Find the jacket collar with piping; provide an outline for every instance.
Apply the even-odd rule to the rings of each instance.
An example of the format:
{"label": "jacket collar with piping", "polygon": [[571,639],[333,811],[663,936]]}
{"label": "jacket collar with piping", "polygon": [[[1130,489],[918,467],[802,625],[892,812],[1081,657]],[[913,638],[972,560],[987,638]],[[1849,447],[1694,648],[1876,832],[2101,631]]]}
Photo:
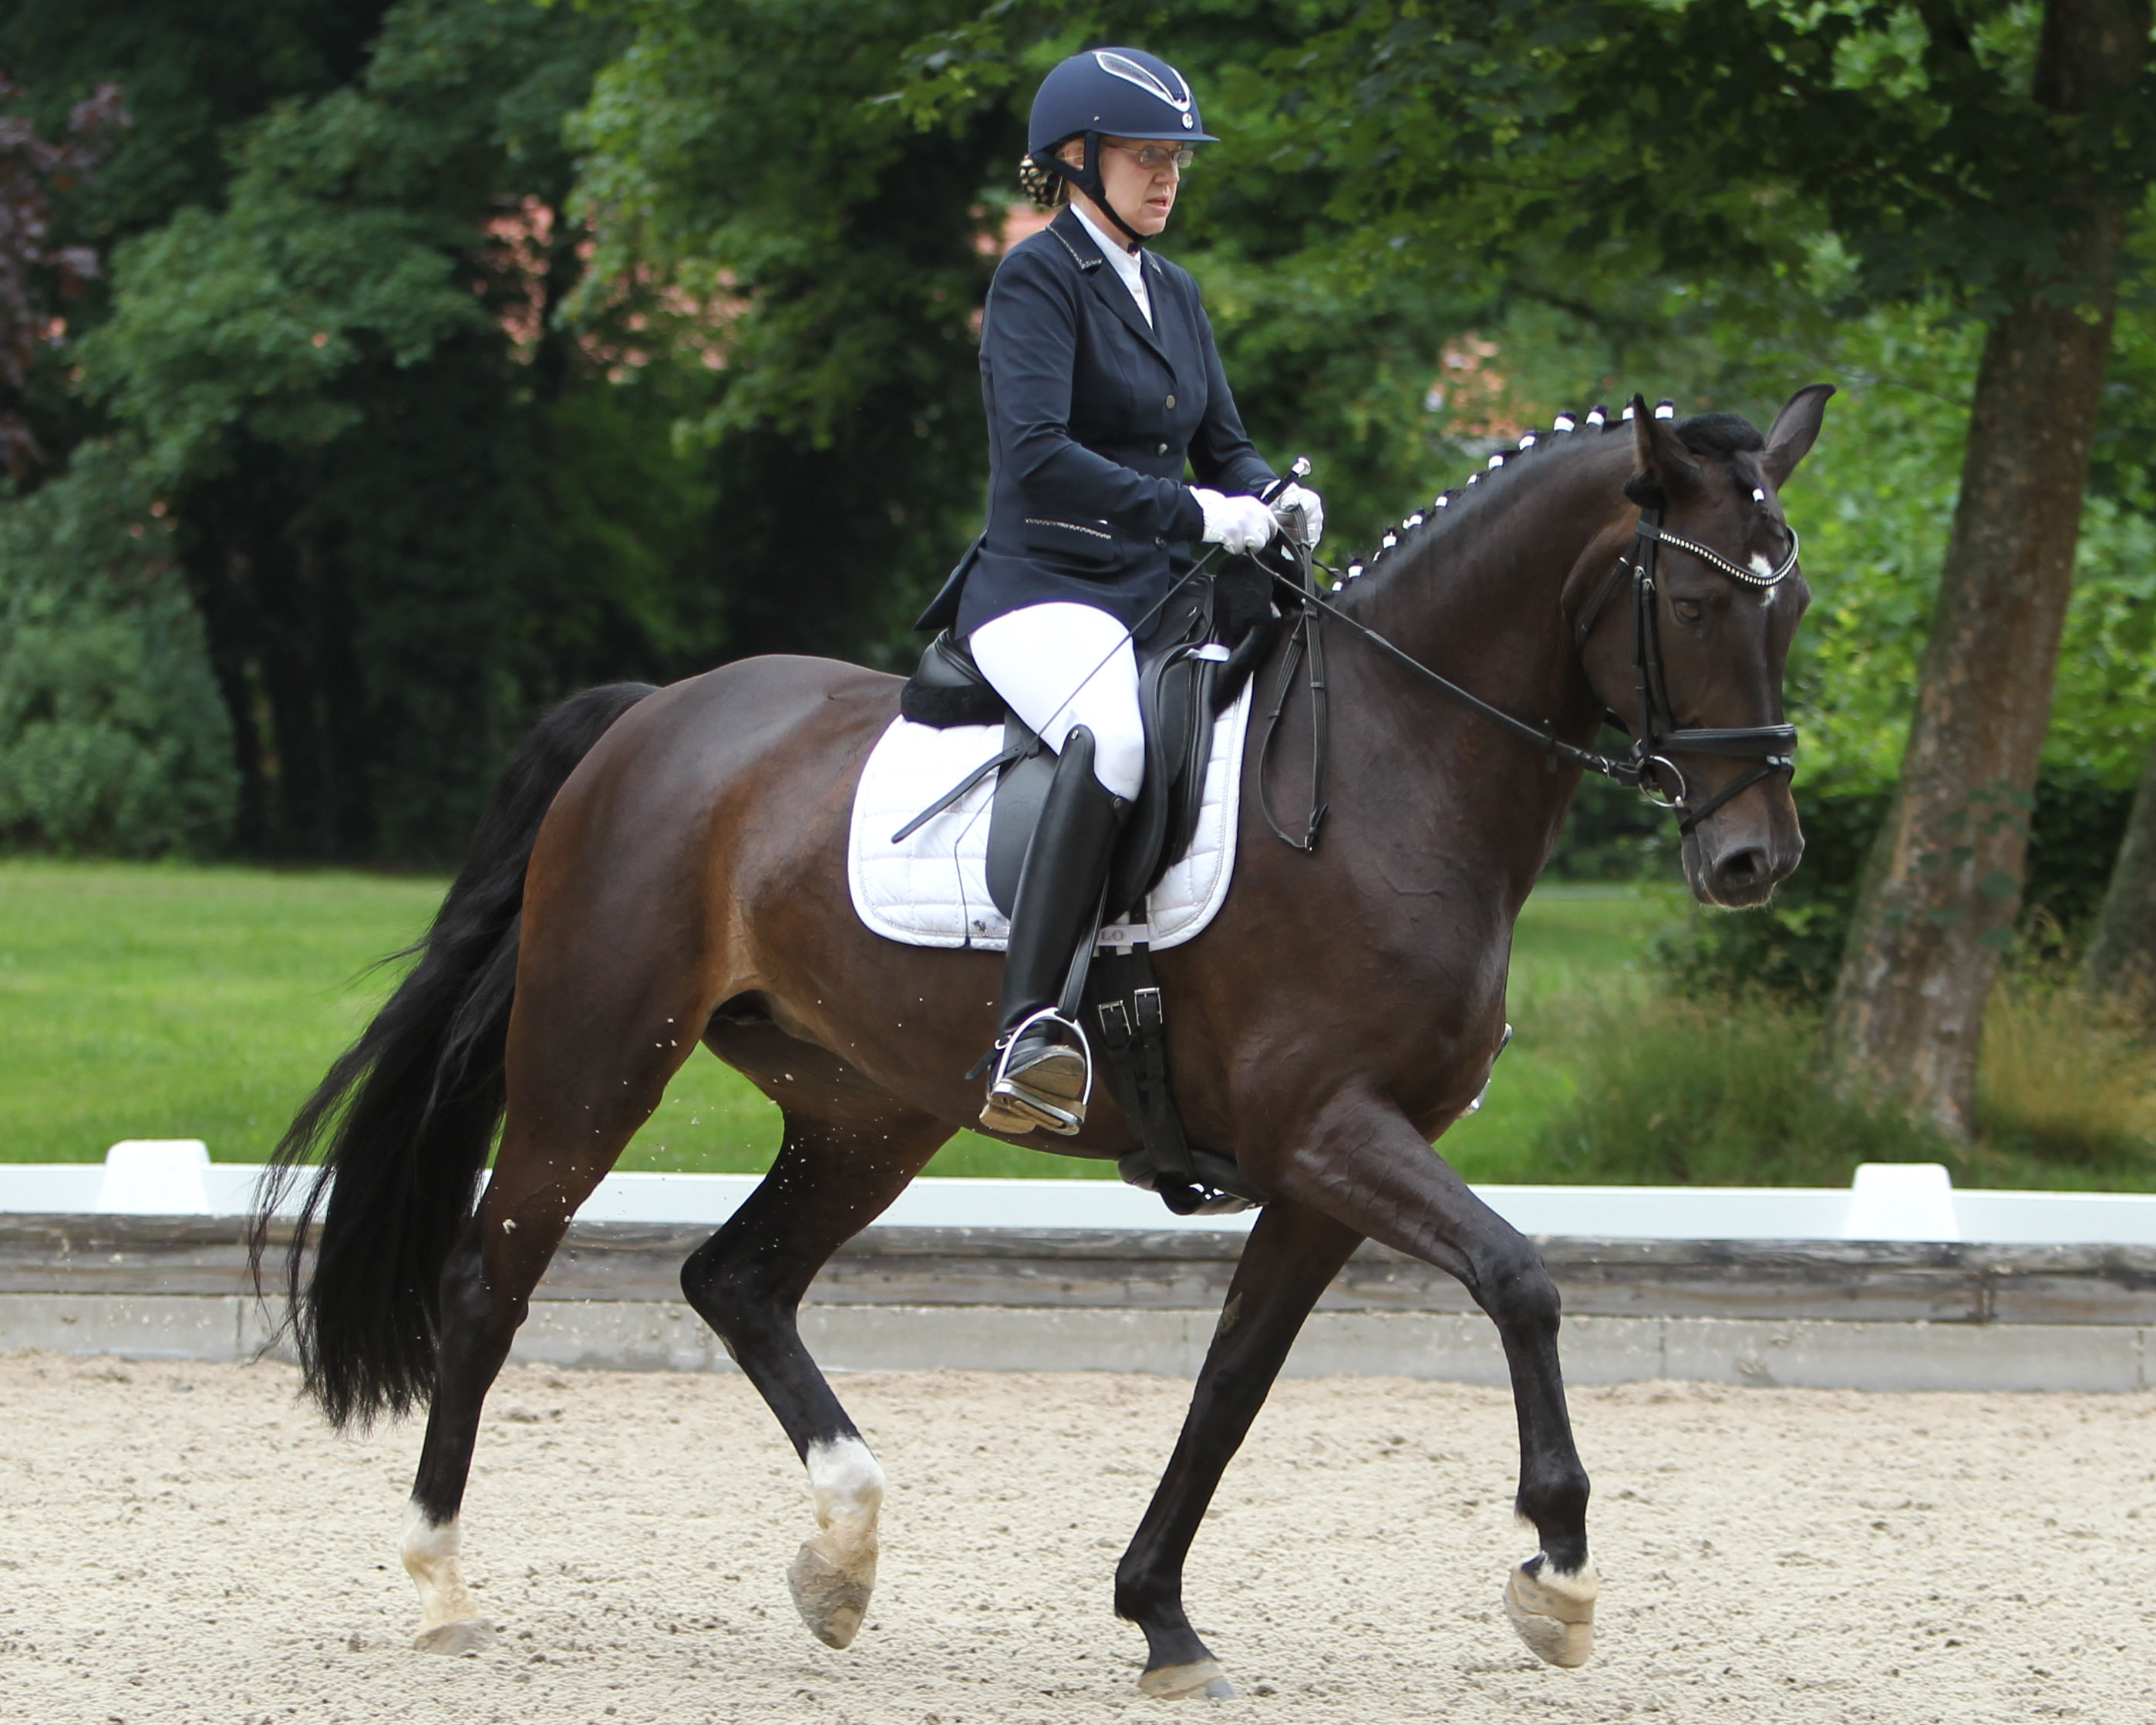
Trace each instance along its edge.
{"label": "jacket collar with piping", "polygon": [[[1106,259],[1092,234],[1067,204],[1050,222],[1047,231],[1064,246],[1096,292],[1115,314],[1174,372],[1176,367],[1156,326],[1139,311],[1130,291],[1112,271],[1102,271]],[[1146,268],[1149,287],[1163,280],[1158,261],[1142,246],[1138,254]],[[1156,316],[1160,313],[1159,301],[1156,300]]]}

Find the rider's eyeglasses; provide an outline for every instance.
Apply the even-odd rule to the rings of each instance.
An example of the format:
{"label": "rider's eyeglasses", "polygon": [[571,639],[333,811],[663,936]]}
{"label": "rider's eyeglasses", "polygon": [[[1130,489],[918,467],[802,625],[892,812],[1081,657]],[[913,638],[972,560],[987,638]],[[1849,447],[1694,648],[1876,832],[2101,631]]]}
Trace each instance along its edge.
{"label": "rider's eyeglasses", "polygon": [[1172,164],[1179,172],[1189,170],[1197,157],[1194,146],[1187,145],[1174,146],[1163,145],[1111,142],[1106,146],[1134,157],[1142,169],[1153,173]]}

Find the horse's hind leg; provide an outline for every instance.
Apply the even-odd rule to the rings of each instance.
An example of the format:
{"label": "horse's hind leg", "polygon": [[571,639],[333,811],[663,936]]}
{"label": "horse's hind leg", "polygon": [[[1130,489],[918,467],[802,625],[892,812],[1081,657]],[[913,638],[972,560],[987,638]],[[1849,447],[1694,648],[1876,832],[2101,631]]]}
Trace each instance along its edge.
{"label": "horse's hind leg", "polygon": [[501,1370],[526,1312],[530,1295],[543,1275],[567,1224],[504,1234],[498,1221],[489,1227],[484,1204],[452,1250],[444,1271],[436,1384],[400,1545],[401,1560],[419,1593],[422,1613],[414,1645],[422,1651],[459,1654],[490,1644],[494,1631],[464,1584],[459,1563],[460,1512],[485,1398]]}
{"label": "horse's hind leg", "polygon": [[640,958],[619,947],[580,957],[568,939],[526,950],[509,1045],[507,1110],[500,1152],[480,1204],[446,1260],[441,1284],[435,1386],[401,1545],[402,1561],[418,1590],[423,1611],[416,1645],[424,1651],[460,1652],[486,1643],[492,1633],[460,1576],[459,1516],[485,1399],[506,1358],[535,1291],[575,1214],[662,1098],[666,1083],[696,1043],[708,1007],[680,956],[655,941]]}
{"label": "horse's hind leg", "polygon": [[[883,1471],[799,1337],[798,1306],[815,1276],[839,1245],[880,1215],[952,1133],[947,1124],[896,1110],[839,1124],[788,1108],[783,1149],[767,1177],[725,1226],[685,1262],[683,1291],[770,1406],[807,1468],[819,1530],[802,1548],[788,1569],[788,1586],[805,1625],[827,1645],[844,1648],[859,1630],[875,1581]],[[790,1061],[799,1081],[805,1058]]]}

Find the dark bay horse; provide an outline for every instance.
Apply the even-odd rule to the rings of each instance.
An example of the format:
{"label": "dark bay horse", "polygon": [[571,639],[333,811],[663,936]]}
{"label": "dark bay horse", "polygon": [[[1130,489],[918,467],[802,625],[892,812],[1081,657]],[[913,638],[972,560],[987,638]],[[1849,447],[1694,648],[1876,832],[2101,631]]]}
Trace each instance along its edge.
{"label": "dark bay horse", "polygon": [[[682,1270],[683,1291],[767,1402],[807,1466],[819,1527],[788,1571],[807,1626],[834,1647],[854,1638],[874,1583],[883,1474],[797,1333],[797,1306],[833,1251],[880,1214],[981,1103],[966,1070],[993,1033],[997,957],[896,945],[865,929],[850,905],[845,857],[851,798],[865,757],[896,711],[897,680],[834,662],[767,657],[656,691],[630,685],[589,691],[554,710],[507,770],[412,972],[292,1124],[263,1205],[318,1152],[321,1168],[287,1270],[307,1388],[340,1425],[424,1404],[429,1413],[401,1551],[421,1596],[420,1646],[456,1651],[488,1633],[458,1571],[459,1514],[484,1399],[565,1229],[700,1040],[780,1105],[784,1142],[768,1177]],[[1233,1158],[1265,1192],[1166,1474],[1116,1574],[1115,1607],[1148,1638],[1146,1693],[1224,1692],[1221,1674],[1181,1604],[1182,1567],[1204,1511],[1313,1304],[1360,1241],[1375,1240],[1457,1276],[1496,1324],[1515,1391],[1522,1459],[1516,1503],[1541,1548],[1507,1578],[1507,1614],[1538,1655],[1563,1665],[1587,1657],[1597,1582],[1586,1539],[1589,1480],[1573,1446],[1559,1365],[1558,1294],[1533,1245],[1478,1199],[1430,1147],[1481,1091],[1501,1042],[1512,927],[1558,836],[1578,769],[1448,700],[1336,620],[1327,622],[1332,734],[1329,825],[1314,856],[1273,842],[1246,796],[1233,890],[1209,931],[1158,961],[1171,1008],[1173,1083],[1194,1142]],[[1726,414],[1676,424],[1651,418],[1547,439],[1401,538],[1334,603],[1424,664],[1574,746],[1634,705],[1635,608],[1599,603],[1650,497],[1693,552],[1665,549],[1654,613],[1672,726],[1756,727],[1779,722],[1784,660],[1807,597],[1800,578],[1748,587],[1740,572],[1794,559],[1776,493],[1815,440],[1829,388],[1797,393],[1765,438]],[[1802,841],[1785,774],[1758,775],[1686,833],[1682,861],[1696,896],[1723,906],[1759,902],[1797,864]],[[1105,1095],[1063,1153],[1114,1158],[1136,1145]],[[1711,798],[1738,783],[1743,762],[1705,756],[1681,768]],[[1270,766],[1282,787],[1307,783],[1307,729]]]}

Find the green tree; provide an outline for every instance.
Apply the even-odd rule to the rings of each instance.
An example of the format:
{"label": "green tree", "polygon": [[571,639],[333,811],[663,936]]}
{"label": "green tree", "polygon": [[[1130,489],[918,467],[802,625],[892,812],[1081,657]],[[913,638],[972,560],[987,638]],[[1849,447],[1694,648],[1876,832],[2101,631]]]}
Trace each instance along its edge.
{"label": "green tree", "polygon": [[2126,834],[2120,846],[2086,957],[2083,978],[2092,992],[2127,995],[2153,1020],[2156,1020],[2156,750],[2152,750],[2133,798]]}
{"label": "green tree", "polygon": [[141,485],[126,450],[100,443],[78,449],[71,470],[0,513],[0,839],[48,848],[141,855],[217,850],[228,835],[237,793],[226,716],[208,672],[200,623],[172,553],[172,521]]}
{"label": "green tree", "polygon": [[[2120,705],[2122,721],[2141,722],[2145,756],[2127,825],[2086,957],[2083,978],[2093,991],[2133,995],[2147,1016],[2156,1023],[2156,736],[2146,729],[2156,721],[2156,700],[2145,696],[2137,703]],[[2123,307],[2118,321],[2104,418],[2100,426],[2093,457],[2092,490],[2113,505],[2123,520],[2156,521],[2156,311],[2144,304]],[[2144,654],[2156,658],[2156,594],[2144,589],[2143,604],[2120,622]],[[2156,220],[2142,223],[2134,251],[2143,270],[2156,242]],[[2144,571],[2156,584],[2156,550],[2144,552]],[[2071,667],[2076,658],[2070,642],[2063,663]]]}
{"label": "green tree", "polygon": [[1954,1136],[1971,1135],[1984,1010],[2023,886],[2030,806],[2050,713],[2117,297],[2116,277],[2127,222],[2149,182],[2146,64],[2151,13],[2144,0],[2050,0],[2026,85],[2005,64],[1988,64],[1958,19],[1936,23],[1927,36],[1928,61],[1956,118],[1990,118],[2029,152],[2016,162],[1968,150],[2021,221],[2001,236],[1967,218],[1942,225],[1940,263],[1951,267],[1963,249],[2007,239],[2012,250],[1992,264],[1989,311],[1955,520],[1897,798],[1872,855],[1834,1004],[1829,1036],[1845,1081],[1899,1095]]}
{"label": "green tree", "polygon": [[583,156],[575,206],[600,243],[585,302],[606,283],[639,275],[655,282],[711,331],[714,390],[683,434],[712,452],[721,497],[728,644],[737,651],[790,649],[906,656],[906,626],[964,544],[985,474],[972,322],[984,295],[1001,204],[984,199],[991,160],[1014,162],[1024,147],[1006,113],[975,112],[925,131],[874,97],[888,88],[897,58],[923,30],[963,13],[946,0],[594,0],[597,11],[631,33],[572,130]]}
{"label": "green tree", "polygon": [[[107,85],[121,90],[132,125],[111,137],[112,152],[95,173],[58,189],[51,213],[53,244],[106,253],[115,244],[163,223],[180,207],[222,203],[228,132],[281,99],[331,90],[357,74],[388,0],[163,0],[151,7],[122,0],[17,0],[0,12],[0,62],[22,86],[24,116],[47,136],[59,136],[75,109]],[[38,441],[56,463],[80,439],[107,429],[97,410],[69,387],[73,340],[102,321],[109,307],[105,280],[92,278],[63,306],[66,331],[47,344],[24,388],[26,413]]]}
{"label": "green tree", "polygon": [[560,129],[610,44],[608,30],[578,13],[470,0],[408,0],[389,11],[352,83],[275,104],[230,138],[230,170],[214,201],[187,206],[117,249],[111,316],[80,344],[86,391],[136,439],[144,477],[168,501],[230,720],[241,783],[239,842],[270,854],[437,859],[454,854],[499,758],[537,705],[574,685],[629,671],[664,674],[709,660],[716,622],[693,590],[710,495],[666,433],[695,381],[675,367],[622,362],[620,338],[642,315],[632,291],[583,336],[552,316],[582,270],[578,234],[557,218],[571,172]]}

